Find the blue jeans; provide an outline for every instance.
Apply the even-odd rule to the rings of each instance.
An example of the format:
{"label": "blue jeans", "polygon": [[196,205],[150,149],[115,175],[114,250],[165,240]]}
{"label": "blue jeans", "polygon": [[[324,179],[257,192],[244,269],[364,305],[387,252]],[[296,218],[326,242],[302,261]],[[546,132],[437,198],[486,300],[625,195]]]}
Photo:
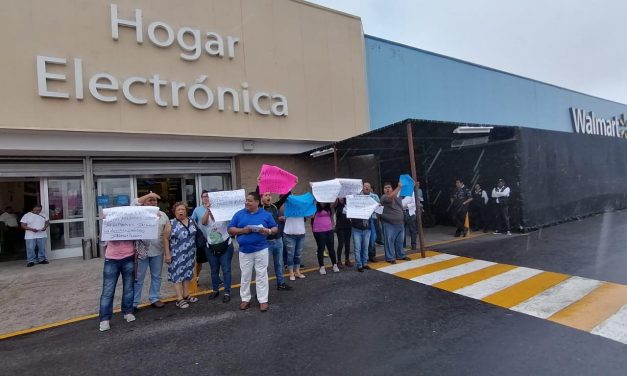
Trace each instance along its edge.
{"label": "blue jeans", "polygon": [[134,285],[134,255],[120,260],[108,259],[105,258],[103,270],[103,284],[102,293],[100,299],[100,304],[99,313],[100,321],[106,321],[110,320],[112,316],[114,295],[119,275],[122,274],[123,290],[121,309],[123,314],[128,314],[133,312]]}
{"label": "blue jeans", "polygon": [[392,224],[383,222],[383,226],[385,238],[385,242],[384,246],[385,252],[385,260],[388,261],[404,258],[405,254],[403,248],[403,244],[405,235],[404,230],[404,224]]}
{"label": "blue jeans", "polygon": [[33,239],[25,239],[26,251],[27,255],[27,259],[29,263],[31,262],[35,263],[40,262],[46,260],[45,250],[46,248],[46,244],[47,238],[37,238]]}
{"label": "blue jeans", "polygon": [[283,240],[285,241],[288,254],[287,263],[289,271],[300,268],[301,260],[300,260],[304,245],[305,235],[294,235],[284,234]]}
{"label": "blue jeans", "polygon": [[151,281],[149,293],[149,298],[150,304],[160,300],[161,275],[164,258],[163,254],[160,255],[137,260],[137,274],[134,285],[134,295],[133,306],[137,307],[141,301],[141,295],[147,269],[150,268]]}
{"label": "blue jeans", "polygon": [[364,230],[353,227],[352,230],[352,235],[354,246],[354,250],[355,264],[356,268],[360,268],[367,265],[368,261],[368,249],[371,237],[371,229],[366,229]]}
{"label": "blue jeans", "polygon": [[282,238],[275,239],[267,240],[269,252],[272,256],[274,263],[274,269],[276,277],[278,287],[284,283],[283,266],[283,242]]}
{"label": "blue jeans", "polygon": [[226,252],[219,256],[214,256],[209,249],[206,255],[210,265],[211,272],[212,290],[215,292],[219,291],[220,279],[220,268],[222,271],[222,275],[224,279],[224,294],[230,295],[232,283],[231,265],[234,251],[232,243],[230,243]]}
{"label": "blue jeans", "polygon": [[368,248],[368,256],[371,257],[375,257],[376,255],[376,246],[377,230],[376,232],[377,224],[377,219],[372,217],[369,219],[370,229],[370,236]]}

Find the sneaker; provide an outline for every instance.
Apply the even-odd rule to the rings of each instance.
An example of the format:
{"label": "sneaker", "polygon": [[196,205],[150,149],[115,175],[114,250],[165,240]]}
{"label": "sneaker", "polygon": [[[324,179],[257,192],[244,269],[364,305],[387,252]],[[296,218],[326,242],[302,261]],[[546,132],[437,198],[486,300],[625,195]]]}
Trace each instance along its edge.
{"label": "sneaker", "polygon": [[44,260],[38,263],[39,264],[45,264],[43,265],[48,264],[49,264],[49,261],[48,260]]}
{"label": "sneaker", "polygon": [[106,321],[101,321],[99,325],[99,330],[102,332],[110,330],[110,321],[108,320],[104,320]]}
{"label": "sneaker", "polygon": [[126,314],[123,316],[127,323],[128,322],[132,322],[136,320],[136,317],[131,313],[127,314]]}
{"label": "sneaker", "polygon": [[511,235],[512,235],[510,231],[507,231],[506,235],[510,236]]}
{"label": "sneaker", "polygon": [[224,294],[222,301],[223,303],[227,303],[231,301],[230,294]]}
{"label": "sneaker", "polygon": [[35,263],[34,262],[30,262],[28,263],[27,263],[26,267],[31,267],[35,265]]}
{"label": "sneaker", "polygon": [[333,272],[337,273],[340,272],[339,267],[338,269],[338,265],[334,264],[333,267]]}
{"label": "sneaker", "polygon": [[297,278],[293,275],[290,275],[289,278],[290,281],[295,281],[296,279]]}
{"label": "sneaker", "polygon": [[212,300],[217,298],[219,295],[220,294],[219,291],[215,291],[211,292],[208,296],[208,300]]}
{"label": "sneaker", "polygon": [[281,284],[277,286],[277,290],[281,290],[286,291],[292,290],[292,287],[284,283]]}
{"label": "sneaker", "polygon": [[326,270],[324,266],[322,267],[320,267],[319,273],[322,275],[326,275],[326,273],[327,275]]}

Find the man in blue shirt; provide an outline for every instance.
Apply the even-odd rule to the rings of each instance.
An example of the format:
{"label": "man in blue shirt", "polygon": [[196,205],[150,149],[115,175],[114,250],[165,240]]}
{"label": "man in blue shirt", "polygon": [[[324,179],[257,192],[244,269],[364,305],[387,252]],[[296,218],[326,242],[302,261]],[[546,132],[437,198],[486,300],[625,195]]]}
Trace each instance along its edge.
{"label": "man in blue shirt", "polygon": [[236,237],[239,247],[239,258],[241,273],[241,283],[240,292],[241,300],[240,309],[245,310],[249,308],[251,299],[250,287],[253,269],[255,269],[257,297],[262,312],[266,312],[269,308],[268,301],[269,282],[268,277],[268,246],[267,237],[278,233],[278,227],[272,215],[259,207],[260,201],[259,193],[251,192],[246,197],[245,209],[238,211],[233,217],[229,224],[228,229],[229,234]]}

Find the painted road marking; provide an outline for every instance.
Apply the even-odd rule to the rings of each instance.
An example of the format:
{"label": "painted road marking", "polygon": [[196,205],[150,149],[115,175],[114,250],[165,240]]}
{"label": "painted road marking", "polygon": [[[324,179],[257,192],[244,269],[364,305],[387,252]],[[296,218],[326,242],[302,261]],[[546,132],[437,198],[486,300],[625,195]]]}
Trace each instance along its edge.
{"label": "painted road marking", "polygon": [[547,318],[555,314],[561,310],[581,299],[601,284],[599,281],[574,276],[559,284],[524,302],[511,308],[512,310],[541,318]]}
{"label": "painted road marking", "polygon": [[606,337],[623,343],[627,343],[627,303],[616,313],[602,323],[591,331],[591,333]]}
{"label": "painted road marking", "polygon": [[519,267],[502,274],[489,278],[485,280],[455,291],[454,292],[458,294],[477,299],[482,299],[499,291],[529,278],[542,272],[540,270],[520,267]]}
{"label": "painted road marking", "polygon": [[480,270],[495,264],[496,263],[480,260],[475,260],[467,263],[436,272],[414,278],[412,280],[420,283],[432,285],[446,280]]}
{"label": "painted road marking", "polygon": [[431,286],[540,318],[605,337],[622,343],[627,344],[627,286],[530,268],[502,264],[430,251],[424,259],[415,254],[410,256],[413,260],[392,265],[374,262],[373,267],[383,272],[426,285]]}

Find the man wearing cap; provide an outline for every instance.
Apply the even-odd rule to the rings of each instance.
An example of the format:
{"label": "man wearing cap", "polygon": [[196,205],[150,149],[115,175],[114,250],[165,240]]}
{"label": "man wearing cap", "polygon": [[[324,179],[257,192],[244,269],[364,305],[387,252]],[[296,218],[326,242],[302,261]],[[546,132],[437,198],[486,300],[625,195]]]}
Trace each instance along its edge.
{"label": "man wearing cap", "polygon": [[509,204],[510,188],[506,186],[504,179],[499,179],[496,187],[492,191],[492,198],[495,199],[496,209],[496,229],[493,234],[498,234],[504,231],[507,235],[511,235],[510,229],[509,212]]}

